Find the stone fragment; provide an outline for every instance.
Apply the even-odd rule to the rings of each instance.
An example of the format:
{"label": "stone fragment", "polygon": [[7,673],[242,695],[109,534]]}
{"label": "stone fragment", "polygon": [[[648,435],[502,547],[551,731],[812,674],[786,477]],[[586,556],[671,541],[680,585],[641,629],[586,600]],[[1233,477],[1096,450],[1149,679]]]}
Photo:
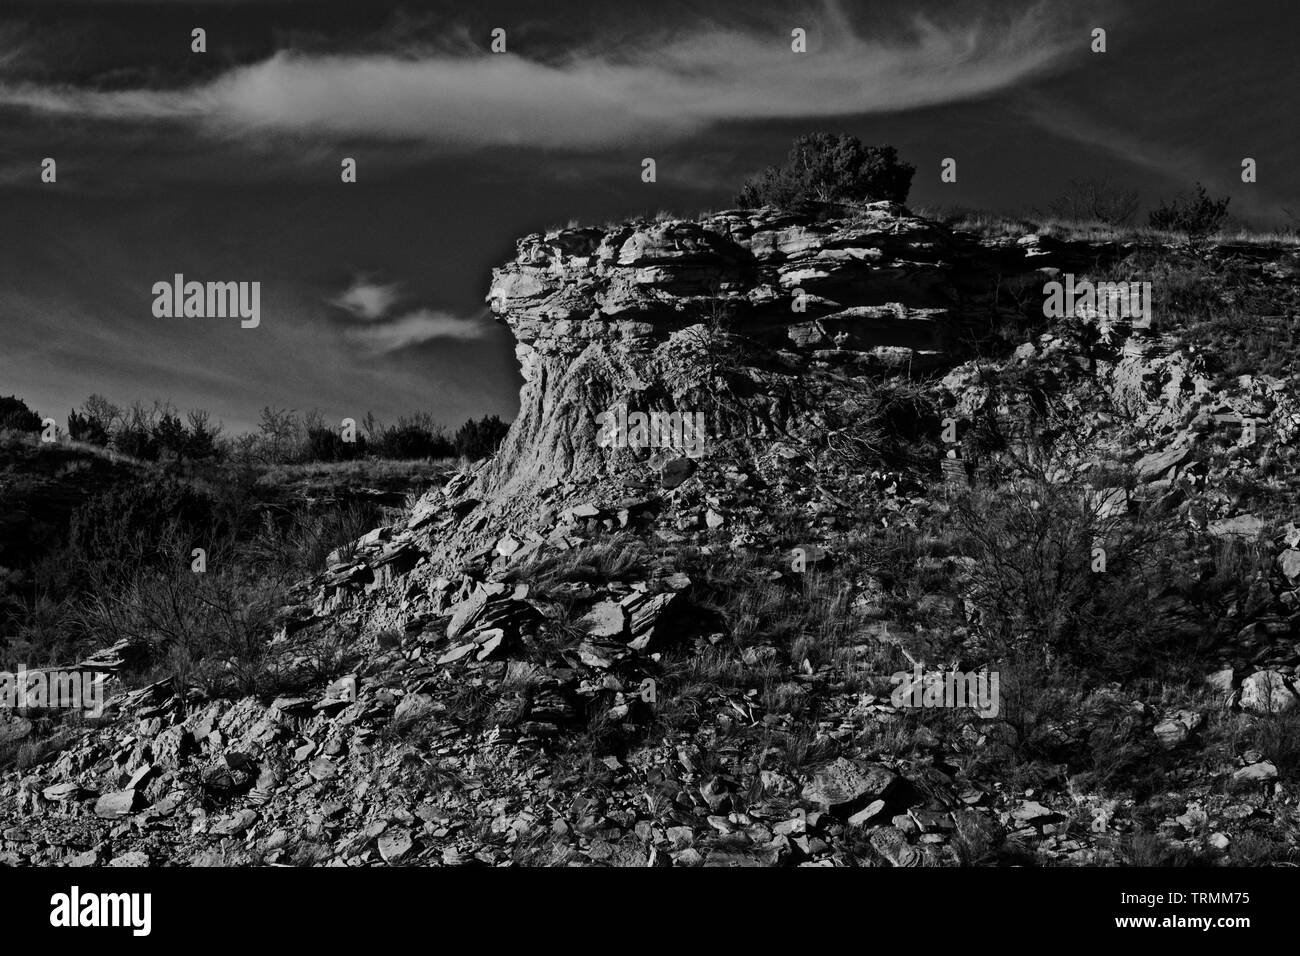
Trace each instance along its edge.
{"label": "stone fragment", "polygon": [[1240,702],[1242,709],[1257,715],[1282,713],[1294,707],[1300,698],[1290,680],[1280,672],[1271,670],[1261,670],[1249,676],[1242,681]]}
{"label": "stone fragment", "polygon": [[140,804],[138,792],[132,789],[103,794],[96,802],[94,809],[95,815],[104,818],[117,818],[128,816],[138,808]]}
{"label": "stone fragment", "polygon": [[828,811],[835,811],[848,808],[857,809],[857,804],[866,804],[886,797],[901,780],[896,773],[881,765],[855,762],[841,756],[816,770],[811,781],[804,786],[801,795],[803,799],[813,803]]}

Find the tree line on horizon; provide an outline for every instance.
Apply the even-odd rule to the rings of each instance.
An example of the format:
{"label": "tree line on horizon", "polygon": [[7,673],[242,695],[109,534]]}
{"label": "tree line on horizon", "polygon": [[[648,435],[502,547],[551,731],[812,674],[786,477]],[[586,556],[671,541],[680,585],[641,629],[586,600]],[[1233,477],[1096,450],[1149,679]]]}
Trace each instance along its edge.
{"label": "tree line on horizon", "polygon": [[[510,425],[494,415],[468,419],[453,433],[426,412],[400,417],[395,424],[384,424],[370,411],[356,424],[354,441],[345,440],[342,427],[330,427],[319,410],[304,412],[264,406],[256,431],[227,437],[206,410],[196,409],[182,415],[170,403],[155,401],[151,406],[137,400],[125,409],[96,394],[68,415],[66,433],[71,440],[110,449],[136,459],[148,461],[257,461],[265,463],[335,462],[371,458],[395,460],[462,458],[474,461],[495,453]],[[44,419],[17,396],[0,397],[0,431],[42,433]]]}

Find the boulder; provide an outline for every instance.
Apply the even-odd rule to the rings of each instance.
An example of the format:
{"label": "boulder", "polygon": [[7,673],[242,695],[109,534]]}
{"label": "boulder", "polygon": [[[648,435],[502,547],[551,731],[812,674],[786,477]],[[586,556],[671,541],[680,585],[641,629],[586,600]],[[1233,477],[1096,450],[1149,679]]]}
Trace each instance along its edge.
{"label": "boulder", "polygon": [[1263,527],[1263,521],[1257,516],[1250,513],[1229,518],[1221,519],[1209,523],[1207,530],[1212,537],[1223,539],[1253,539],[1258,537]]}
{"label": "boulder", "polygon": [[1300,698],[1290,680],[1280,672],[1269,670],[1262,670],[1250,675],[1242,681],[1240,702],[1242,709],[1254,714],[1274,714],[1289,710],[1294,707]]}
{"label": "boulder", "polygon": [[818,768],[801,792],[802,798],[828,811],[854,811],[874,801],[883,799],[897,787],[901,779],[896,773],[881,765],[853,761],[840,757]]}
{"label": "boulder", "polygon": [[140,797],[135,789],[112,792],[102,795],[96,802],[94,809],[95,815],[102,818],[113,819],[128,816],[140,807]]}

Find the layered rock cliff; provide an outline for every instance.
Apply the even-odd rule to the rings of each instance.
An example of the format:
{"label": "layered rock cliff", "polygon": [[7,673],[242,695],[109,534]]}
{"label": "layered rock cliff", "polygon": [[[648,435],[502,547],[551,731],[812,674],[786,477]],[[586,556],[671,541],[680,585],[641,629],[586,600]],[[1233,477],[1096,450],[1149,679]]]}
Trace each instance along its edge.
{"label": "layered rock cliff", "polygon": [[812,222],[768,211],[723,213],[694,221],[639,222],[608,229],[569,229],[521,239],[516,260],[495,271],[487,300],[515,335],[524,384],[517,423],[487,478],[488,489],[506,491],[575,474],[595,474],[620,465],[627,454],[597,447],[595,416],[619,404],[644,411],[705,411],[712,440],[780,435],[801,404],[790,393],[809,371],[835,369],[850,372],[930,368],[954,355],[961,325],[957,308],[962,294],[953,281],[958,249],[950,232],[881,202],[848,217]]}

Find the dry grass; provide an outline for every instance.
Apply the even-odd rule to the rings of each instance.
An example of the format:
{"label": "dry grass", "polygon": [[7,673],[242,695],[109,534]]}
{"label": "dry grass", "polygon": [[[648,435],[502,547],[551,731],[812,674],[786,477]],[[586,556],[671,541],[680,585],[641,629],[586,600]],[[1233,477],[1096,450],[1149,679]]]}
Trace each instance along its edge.
{"label": "dry grass", "polygon": [[436,459],[393,460],[385,459],[361,459],[333,462],[280,463],[267,466],[259,471],[259,483],[273,486],[288,485],[296,482],[321,480],[336,484],[384,482],[393,479],[434,479],[450,475],[468,463],[463,459]]}
{"label": "dry grass", "polygon": [[[958,232],[967,232],[990,238],[1005,237],[1018,238],[1025,235],[1038,234],[1068,241],[1147,244],[1152,245],[1187,244],[1192,237],[1186,232],[1162,230],[1142,225],[1116,225],[1100,221],[1077,220],[1042,214],[1008,215],[990,211],[956,207],[917,207],[914,211],[917,215],[943,223]],[[1235,225],[1219,230],[1207,238],[1208,245],[1228,243],[1267,247],[1300,248],[1300,234],[1288,229],[1256,230]]]}

